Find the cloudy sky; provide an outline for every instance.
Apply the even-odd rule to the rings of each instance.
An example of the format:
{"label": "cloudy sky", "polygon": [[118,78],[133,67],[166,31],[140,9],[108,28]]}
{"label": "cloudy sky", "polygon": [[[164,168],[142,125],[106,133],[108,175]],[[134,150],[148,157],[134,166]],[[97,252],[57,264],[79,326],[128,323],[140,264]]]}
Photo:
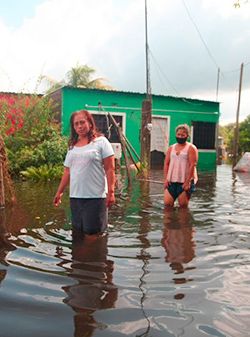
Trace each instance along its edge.
{"label": "cloudy sky", "polygon": [[[86,64],[96,70],[96,77],[104,77],[109,85],[118,90],[140,92],[146,92],[145,57],[145,19],[144,12],[145,0],[0,0],[0,31],[1,41],[0,64],[0,91],[17,92],[42,92],[46,89],[45,82],[40,83],[39,78],[42,74],[59,81],[64,78],[67,71],[78,63],[82,65]],[[250,1],[242,0],[239,8],[234,7],[235,0],[147,0],[148,12],[148,33],[150,72],[152,93],[216,101],[217,95],[217,81],[219,80],[218,100],[221,104],[221,124],[235,122],[239,90],[240,68],[243,62],[243,76],[240,115],[240,121],[250,114]]]}

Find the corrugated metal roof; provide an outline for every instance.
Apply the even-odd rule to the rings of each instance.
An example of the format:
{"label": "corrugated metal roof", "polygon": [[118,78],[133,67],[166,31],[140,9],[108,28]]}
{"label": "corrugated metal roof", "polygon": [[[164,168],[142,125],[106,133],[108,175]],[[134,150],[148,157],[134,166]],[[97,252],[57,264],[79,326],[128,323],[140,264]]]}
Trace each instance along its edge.
{"label": "corrugated metal roof", "polygon": [[[146,93],[129,91],[125,91],[108,89],[103,89],[83,88],[78,88],[71,86],[66,85],[59,88],[54,91],[50,92],[50,94],[54,93],[65,88],[68,89],[82,91],[95,91],[101,93],[106,92],[122,94],[133,95],[138,95],[145,96],[146,98]],[[185,97],[172,96],[168,95],[156,94],[152,94],[152,98],[156,97],[160,97],[169,98],[175,100],[188,100],[194,102],[204,102],[215,103],[219,104],[221,102],[216,102],[214,101],[197,99]],[[11,92],[0,92],[0,94],[19,95],[21,94],[30,96],[33,95],[41,96],[45,96],[45,94],[26,93],[20,92],[21,93]]]}
{"label": "corrugated metal roof", "polygon": [[[78,88],[66,85],[54,91],[55,92],[58,90],[64,89],[65,88],[82,91],[94,91],[102,93],[103,92],[118,93],[132,95],[136,94],[139,95],[146,96],[146,93],[137,92],[127,91],[114,90],[106,89],[101,89],[83,88]],[[219,104],[219,102],[212,101],[206,100],[197,99],[184,97],[180,97],[167,95],[157,94],[152,94],[152,98],[155,97],[161,97],[179,100],[189,100],[195,102],[206,102],[215,103]]]}
{"label": "corrugated metal roof", "polygon": [[0,91],[0,96],[1,94],[6,95],[18,95],[33,96],[33,95],[40,96],[44,96],[41,94],[30,93],[18,92],[8,92]]}

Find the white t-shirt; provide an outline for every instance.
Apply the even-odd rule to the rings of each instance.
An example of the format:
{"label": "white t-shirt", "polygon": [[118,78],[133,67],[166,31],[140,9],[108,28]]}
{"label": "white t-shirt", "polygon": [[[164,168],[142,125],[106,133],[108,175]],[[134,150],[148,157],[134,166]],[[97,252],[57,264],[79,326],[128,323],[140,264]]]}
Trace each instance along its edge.
{"label": "white t-shirt", "polygon": [[70,198],[105,198],[107,191],[107,182],[103,164],[103,159],[110,156],[114,155],[113,149],[109,141],[103,135],[95,139],[85,146],[79,147],[74,146],[73,148],[68,151],[64,162],[64,166],[70,168]]}

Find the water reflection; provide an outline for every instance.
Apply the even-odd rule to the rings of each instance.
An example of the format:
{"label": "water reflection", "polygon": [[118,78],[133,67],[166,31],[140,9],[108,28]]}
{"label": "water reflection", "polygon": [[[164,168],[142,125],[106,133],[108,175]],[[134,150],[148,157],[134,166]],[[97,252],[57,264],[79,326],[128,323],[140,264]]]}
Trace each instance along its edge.
{"label": "water reflection", "polygon": [[5,209],[1,208],[0,209],[0,244],[2,244],[6,242],[7,241],[6,238],[7,234],[6,221],[6,216]]}
{"label": "water reflection", "polygon": [[[67,197],[59,209],[51,208],[51,202],[57,186],[37,185],[18,182],[17,189],[18,204],[13,208],[7,208],[0,213],[0,335],[6,337],[36,337],[125,336],[129,337],[142,336],[211,336],[244,337],[248,335],[249,327],[249,225],[250,174],[233,173],[231,168],[222,165],[213,173],[200,174],[197,190],[192,196],[189,209],[164,210],[162,184],[134,182],[131,190],[124,189],[110,213],[109,235],[93,241],[84,240],[72,242],[68,214],[69,210]],[[159,182],[163,173],[155,170],[151,178]]]}
{"label": "water reflection", "polygon": [[139,223],[138,234],[137,238],[140,240],[142,249],[141,250],[141,257],[139,258],[145,259],[143,258],[146,254],[146,258],[147,260],[150,256],[146,252],[146,250],[151,246],[150,241],[148,238],[148,234],[151,230],[150,215],[150,211],[148,211],[152,206],[152,204],[149,195],[150,195],[150,191],[149,184],[146,182],[140,182],[139,195],[140,196],[138,199],[139,203],[138,207]]}
{"label": "water reflection", "polygon": [[[6,218],[4,210],[0,208],[0,262],[3,266],[5,263],[6,252],[5,245],[7,241],[6,234]],[[4,279],[6,275],[7,271],[3,269],[3,271],[1,268],[0,273],[0,284]]]}
{"label": "water reflection", "polygon": [[144,304],[147,294],[146,284],[145,277],[149,273],[148,266],[149,261],[151,257],[147,250],[150,248],[151,244],[148,238],[148,234],[151,229],[150,216],[150,212],[146,212],[152,205],[149,197],[150,191],[149,184],[146,182],[140,182],[140,207],[138,213],[140,217],[138,233],[137,237],[141,243],[141,249],[139,254],[137,254],[137,258],[142,261],[142,273],[139,280],[140,280],[139,287],[141,294],[140,303],[142,314],[146,321],[146,324],[143,332],[139,336],[147,336],[150,330],[151,326],[150,320],[144,308]]}
{"label": "water reflection", "polygon": [[[0,208],[0,263],[5,264],[6,264],[5,258],[8,252],[8,251],[16,249],[15,248],[15,246],[10,243],[9,239],[11,235],[12,234],[10,234],[7,222],[7,216],[6,211],[4,208]],[[0,275],[0,282],[1,280],[2,279]]]}
{"label": "water reflection", "polygon": [[[83,238],[74,236],[72,244],[72,261],[68,270],[68,276],[74,281],[72,285],[63,286],[63,290],[68,294],[64,301],[68,305],[75,311],[74,320],[74,324],[75,328],[74,337],[92,336],[94,331],[97,327],[101,328],[94,318],[94,312],[97,310],[113,308],[117,299],[118,293],[117,287],[113,283],[113,275],[114,262],[107,257],[108,251],[107,244],[108,238],[107,234],[98,236],[87,236]],[[58,251],[59,256],[63,259],[63,252],[59,246]],[[67,267],[69,261],[65,259],[64,263]]]}
{"label": "water reflection", "polygon": [[[185,265],[192,261],[195,256],[195,248],[194,235],[195,231],[193,225],[194,222],[193,217],[189,209],[177,208],[175,209],[165,209],[164,214],[164,222],[163,233],[161,243],[164,248],[166,252],[165,261],[169,264],[171,268],[174,272],[174,274],[183,274],[187,268]],[[184,276],[174,277],[173,280],[175,284],[183,284],[189,281],[192,281],[192,279],[188,279]],[[181,299],[185,296],[183,293],[179,293],[175,295],[175,299]]]}

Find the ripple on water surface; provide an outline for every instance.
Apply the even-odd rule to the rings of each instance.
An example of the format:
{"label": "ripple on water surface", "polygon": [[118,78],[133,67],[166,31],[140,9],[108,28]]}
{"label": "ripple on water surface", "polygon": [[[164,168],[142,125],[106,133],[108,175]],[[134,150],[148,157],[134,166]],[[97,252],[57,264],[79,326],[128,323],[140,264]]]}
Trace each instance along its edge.
{"label": "ripple on water surface", "polygon": [[[40,336],[69,337],[96,336],[100,337],[139,336],[163,337],[172,336],[199,337],[204,336],[225,337],[246,337],[249,331],[250,299],[249,237],[250,227],[250,174],[234,174],[229,165],[217,166],[217,172],[200,173],[197,190],[192,196],[189,209],[183,211],[177,207],[170,211],[164,210],[162,186],[153,182],[144,184],[135,180],[131,191],[123,190],[124,195],[117,199],[117,206],[109,211],[109,234],[94,240],[84,240],[76,243],[71,240],[69,207],[66,197],[61,208],[55,209],[50,205],[57,185],[38,185],[34,190],[34,185],[25,182],[17,184],[18,204],[13,210],[7,209],[1,213],[0,232],[0,337]],[[162,180],[162,171],[152,171],[152,181]]]}

